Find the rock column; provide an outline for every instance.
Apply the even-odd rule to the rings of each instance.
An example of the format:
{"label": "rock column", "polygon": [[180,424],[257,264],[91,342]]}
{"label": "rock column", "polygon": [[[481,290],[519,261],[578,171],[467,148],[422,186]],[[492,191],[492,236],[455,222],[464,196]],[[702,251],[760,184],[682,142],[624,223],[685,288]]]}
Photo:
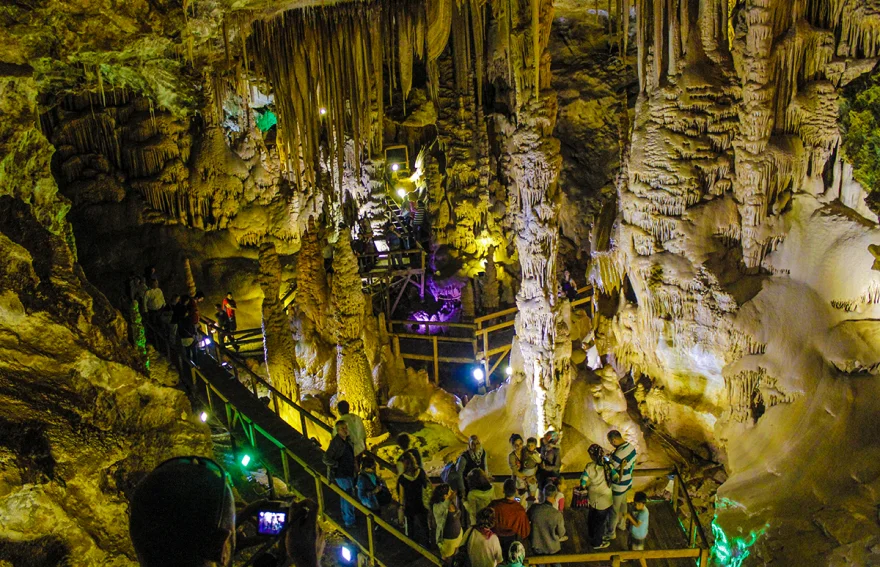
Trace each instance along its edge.
{"label": "rock column", "polygon": [[381,429],[379,420],[377,398],[362,338],[365,299],[362,290],[362,283],[358,274],[357,260],[352,250],[348,231],[342,231],[334,245],[333,272],[330,278],[330,307],[337,347],[337,388],[338,398],[348,401],[352,411],[363,419],[369,437],[377,435]]}
{"label": "rock column", "polygon": [[[282,273],[279,258],[274,244],[265,241],[260,247],[259,253],[260,273],[260,285],[264,295],[262,307],[262,327],[266,365],[271,384],[283,394],[294,401],[300,401],[300,391],[296,379],[298,368],[294,343],[289,321],[280,298],[281,277]],[[281,417],[290,423],[298,423],[296,412],[284,404],[280,404]]]}
{"label": "rock column", "polygon": [[523,372],[534,399],[535,421],[529,434],[541,434],[552,427],[560,430],[572,379],[570,360],[571,349],[561,301],[558,297],[557,258],[559,231],[556,179],[561,166],[560,143],[552,134],[556,119],[556,93],[550,87],[550,60],[546,50],[553,10],[551,0],[533,0],[516,2],[498,2],[493,7],[498,15],[508,16],[509,28],[498,34],[498,43],[508,62],[508,72],[496,77],[507,90],[515,114],[498,117],[498,128],[502,142],[501,168],[508,185],[508,202],[522,274],[522,282],[517,298],[519,313],[516,320],[516,330],[523,358]]}

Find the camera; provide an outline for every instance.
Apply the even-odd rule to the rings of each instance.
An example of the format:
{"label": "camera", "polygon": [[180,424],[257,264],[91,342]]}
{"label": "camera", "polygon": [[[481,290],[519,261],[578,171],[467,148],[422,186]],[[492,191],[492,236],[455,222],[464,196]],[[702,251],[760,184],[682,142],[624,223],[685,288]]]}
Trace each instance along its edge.
{"label": "camera", "polygon": [[270,509],[261,509],[258,511],[257,524],[257,530],[259,534],[272,536],[277,535],[283,530],[287,522],[287,511],[281,509],[274,508]]}

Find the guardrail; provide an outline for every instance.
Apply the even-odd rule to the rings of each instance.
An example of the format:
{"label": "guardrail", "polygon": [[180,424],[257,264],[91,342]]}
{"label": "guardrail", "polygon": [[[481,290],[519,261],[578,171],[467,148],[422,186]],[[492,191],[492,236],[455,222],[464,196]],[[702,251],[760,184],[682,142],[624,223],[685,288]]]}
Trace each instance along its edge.
{"label": "guardrail", "polygon": [[[378,527],[421,555],[434,566],[441,567],[442,563],[438,557],[410,539],[395,527],[361,504],[359,500],[342,490],[324,474],[314,469],[303,459],[280,442],[245,414],[228,398],[214,386],[199,367],[194,364],[175,347],[162,332],[150,326],[152,342],[158,341],[168,360],[177,361],[181,376],[193,395],[203,395],[214,415],[227,417],[225,425],[232,435],[237,424],[241,426],[242,432],[252,447],[257,448],[257,434],[277,448],[281,461],[282,477],[287,485],[291,487],[291,465],[295,465],[313,478],[315,485],[315,494],[320,516],[331,523],[335,529],[356,545],[368,559],[370,564],[385,567],[397,567],[383,564],[377,557],[374,539],[374,526]],[[324,490],[329,490],[352,506],[367,519],[367,544],[363,544],[347,529],[326,513]],[[297,410],[301,418],[300,424],[307,440],[307,429],[309,421],[325,431],[333,431],[330,427],[319,420],[309,412],[279,392],[257,375],[242,365],[251,378],[252,392],[258,397],[255,383],[259,382],[273,392],[274,412],[278,416],[279,400]],[[396,471],[395,467],[386,461],[377,458],[381,465]],[[221,404],[224,412],[220,415],[214,407]],[[294,490],[300,498],[306,496]],[[224,356],[235,356],[226,351]]]}
{"label": "guardrail", "polygon": [[[221,346],[217,339],[218,329],[211,325],[211,320],[202,320],[202,333],[212,338],[211,346],[214,353],[212,358],[221,366],[225,359],[229,361],[231,370],[226,369],[232,376],[242,384],[246,384],[256,399],[260,397],[258,385],[262,387],[270,394],[271,404],[270,409],[281,418],[281,407],[291,408],[298,416],[297,422],[292,424],[286,420],[288,424],[307,438],[311,438],[308,425],[312,423],[312,432],[319,431],[332,438],[334,432],[332,427],[277,389],[263,378],[251,370],[237,354]],[[366,451],[375,458],[378,465],[397,474],[396,466],[374,453]]]}
{"label": "guardrail", "polygon": [[[513,307],[475,318],[472,323],[411,320],[387,320],[388,332],[393,337],[431,342],[432,355],[403,352],[396,348],[396,353],[404,359],[433,362],[433,375],[435,384],[439,383],[439,363],[482,364],[487,387],[491,386],[491,377],[512,348],[512,344],[507,341],[501,345],[490,349],[491,336],[514,327],[518,307]],[[472,348],[472,356],[448,356],[440,353],[440,344],[454,345],[459,344],[470,344]],[[578,297],[570,302],[572,308],[592,302],[593,289],[590,284],[578,289]],[[426,330],[424,334],[411,332],[422,328]]]}
{"label": "guardrail", "polygon": [[[373,528],[375,524],[439,567],[443,564],[435,555],[411,540],[396,528],[362,505],[358,500],[336,486],[334,482],[286,447],[246,415],[214,386],[201,370],[174,348],[164,335],[151,328],[153,341],[158,338],[169,360],[180,361],[181,376],[189,380],[192,394],[204,392],[204,398],[216,416],[215,403],[222,403],[230,433],[238,423],[252,447],[257,447],[257,434],[276,447],[281,460],[282,477],[290,487],[291,465],[295,464],[313,478],[320,514],[330,522],[368,557],[371,565],[384,565],[376,556]],[[622,561],[634,559],[687,558],[697,559],[700,567],[707,566],[710,547],[704,530],[686,488],[682,486],[678,468],[634,469],[634,477],[673,476],[673,485],[671,503],[682,528],[686,519],[690,523],[685,533],[689,543],[689,548],[657,550],[599,552],[582,554],[529,557],[525,563],[530,565],[610,562],[619,566]],[[215,361],[222,364],[221,354],[231,362],[232,375],[242,384],[241,372],[246,373],[250,392],[259,399],[258,385],[271,392],[272,405],[268,408],[280,417],[281,404],[287,405],[299,414],[299,431],[305,438],[309,439],[309,424],[325,433],[332,435],[332,428],[298,404],[280,392],[249,368],[234,354],[213,342]],[[346,529],[325,513],[324,493],[327,489],[349,503],[367,518],[368,540],[366,545],[359,541]],[[373,454],[380,466],[396,473],[394,465]],[[575,480],[580,478],[580,472],[565,472],[560,475],[563,479]],[[493,482],[500,483],[508,479],[510,475],[493,475]],[[687,518],[681,515],[679,502],[682,498],[688,513]],[[432,483],[438,483],[441,479],[432,477]],[[288,423],[295,431],[297,425]]]}

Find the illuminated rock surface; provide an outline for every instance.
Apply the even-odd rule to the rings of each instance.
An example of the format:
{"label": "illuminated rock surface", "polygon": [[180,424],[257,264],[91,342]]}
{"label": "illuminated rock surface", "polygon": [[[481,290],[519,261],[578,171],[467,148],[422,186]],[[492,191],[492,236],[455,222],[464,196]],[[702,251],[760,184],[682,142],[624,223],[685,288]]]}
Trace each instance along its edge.
{"label": "illuminated rock surface", "polygon": [[[617,0],[609,4],[568,0],[384,0],[365,3],[290,1],[125,2],[52,0],[0,8],[0,513],[0,548],[50,566],[71,553],[87,564],[127,565],[133,562],[124,526],[126,497],[140,474],[171,454],[212,452],[209,441],[160,356],[146,374],[143,341],[121,288],[129,275],[155,265],[165,293],[206,291],[204,314],[230,290],[238,301],[238,329],[263,327],[265,360],[250,360],[253,369],[330,424],[336,402],[346,398],[374,435],[397,426],[379,418],[420,419],[436,470],[467,433],[481,435],[495,472],[503,472],[509,433],[542,434],[551,426],[562,431],[566,470],[581,469],[587,447],[617,428],[640,449],[640,466],[675,463],[684,470],[704,520],[712,520],[718,564],[867,565],[880,561],[878,399],[880,360],[880,231],[877,224],[878,73],[880,8],[875,0]],[[424,333],[500,309],[518,307],[508,382],[483,396],[459,378],[470,370],[441,364],[441,385],[434,383],[432,363],[401,357],[401,339],[389,334],[385,303],[399,306],[390,319],[418,318],[415,332]],[[423,213],[427,273],[425,285],[363,289],[360,273],[371,265],[355,255],[366,239],[389,242],[390,225]],[[598,291],[591,305],[573,307],[557,293],[563,268]],[[384,155],[405,146],[409,160]]]}

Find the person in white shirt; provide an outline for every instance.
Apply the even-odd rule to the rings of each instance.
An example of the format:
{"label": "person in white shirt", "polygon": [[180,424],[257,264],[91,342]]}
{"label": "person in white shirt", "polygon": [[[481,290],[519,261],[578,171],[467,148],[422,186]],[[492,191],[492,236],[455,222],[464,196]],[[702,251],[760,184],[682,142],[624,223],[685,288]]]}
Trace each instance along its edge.
{"label": "person in white shirt", "polygon": [[354,453],[356,458],[366,451],[366,435],[364,423],[360,417],[350,412],[350,406],[348,402],[343,400],[338,403],[337,407],[339,415],[339,419],[347,423],[349,432],[349,437],[354,449]]}
{"label": "person in white shirt", "polygon": [[154,279],[150,283],[150,288],[144,294],[144,307],[146,311],[147,320],[152,327],[159,328],[161,325],[161,311],[165,308],[166,304],[163,292],[159,287],[158,280]]}
{"label": "person in white shirt", "polygon": [[610,541],[604,539],[606,528],[606,523],[611,512],[613,500],[611,487],[609,483],[610,472],[606,470],[606,457],[603,448],[597,444],[593,444],[587,449],[591,460],[586,466],[581,476],[580,487],[589,489],[588,532],[591,546],[595,550],[610,547]]}

